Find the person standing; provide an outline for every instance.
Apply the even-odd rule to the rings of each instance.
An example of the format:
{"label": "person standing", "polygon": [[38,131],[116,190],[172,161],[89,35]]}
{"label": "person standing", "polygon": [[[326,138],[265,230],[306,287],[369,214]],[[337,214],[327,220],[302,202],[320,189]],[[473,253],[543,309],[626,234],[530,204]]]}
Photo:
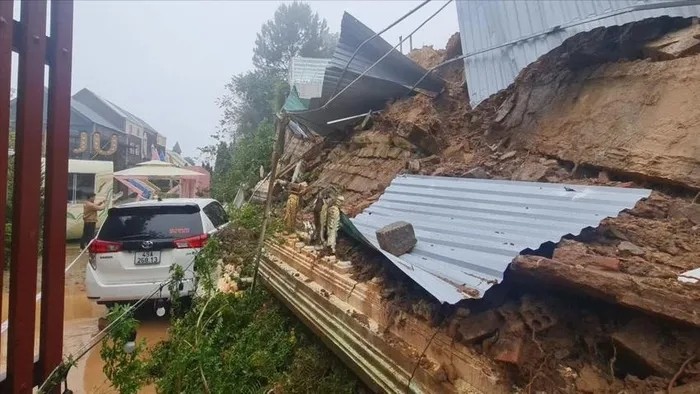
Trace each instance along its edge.
{"label": "person standing", "polygon": [[103,201],[98,204],[95,203],[95,193],[88,194],[88,198],[83,205],[83,220],[84,224],[83,228],[83,232],[81,240],[80,249],[84,249],[94,237],[97,223],[97,212],[105,209],[105,202]]}

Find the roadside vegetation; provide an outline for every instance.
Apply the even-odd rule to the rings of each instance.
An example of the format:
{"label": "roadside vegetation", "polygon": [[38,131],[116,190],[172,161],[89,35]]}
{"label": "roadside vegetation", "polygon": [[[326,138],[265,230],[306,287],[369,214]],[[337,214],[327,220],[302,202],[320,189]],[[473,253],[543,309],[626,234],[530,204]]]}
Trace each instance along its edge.
{"label": "roadside vegetation", "polygon": [[294,56],[321,58],[330,57],[339,36],[330,32],[326,22],[305,3],[280,4],[271,20],[265,23],[257,35],[253,52],[253,69],[233,76],[226,86],[226,93],[217,101],[223,113],[220,123],[220,128],[214,135],[217,144],[200,149],[213,163],[212,196],[222,201],[231,201],[242,184],[252,188],[259,179],[259,167],[269,171],[270,159],[274,137],[274,116],[282,107],[290,89],[287,80],[290,62]]}
{"label": "roadside vegetation", "polygon": [[[123,316],[124,309],[117,307],[110,312],[109,319],[118,321],[103,342],[102,357],[105,362],[104,371],[114,387],[121,393],[135,393],[149,384],[164,393],[309,393],[353,393],[363,389],[358,380],[325,346],[259,283],[254,290],[250,288],[263,217],[262,206],[245,205],[231,213],[231,224],[205,247],[195,259],[195,274],[198,280],[198,294],[186,309],[176,295],[172,310],[168,340],[148,349],[143,342],[130,343],[138,323],[132,316]],[[338,37],[330,33],[326,24],[306,3],[282,4],[257,35],[253,59],[254,69],[234,76],[226,86],[227,93],[218,101],[223,113],[220,130],[215,134],[218,144],[201,149],[215,162],[211,194],[222,202],[231,202],[242,184],[252,187],[259,179],[260,166],[268,170],[274,137],[274,119],[289,91],[286,78],[292,56],[328,57]],[[172,273],[171,292],[177,292],[177,282],[183,273],[179,270]],[[280,226],[273,218],[266,232],[273,238]]]}
{"label": "roadside vegetation", "polygon": [[[148,349],[143,341],[136,340],[127,353],[128,344],[132,339],[138,323],[132,316],[119,319],[103,342],[101,356],[105,362],[104,371],[114,387],[121,393],[136,393],[146,385],[153,385],[162,393],[202,392],[207,393],[298,393],[318,392],[329,393],[354,393],[361,389],[361,385],[353,374],[279,302],[262,287],[244,289],[249,281],[263,216],[261,207],[248,205],[232,213],[231,226],[205,247],[195,262],[196,272],[201,287],[199,296],[194,298],[191,308],[184,310],[173,309],[168,340]],[[127,311],[122,305],[110,310],[109,320],[114,321]],[[217,275],[217,271],[229,276],[217,282],[207,279]],[[279,224],[273,221],[271,229],[279,228]],[[222,286],[228,280],[231,286]]]}

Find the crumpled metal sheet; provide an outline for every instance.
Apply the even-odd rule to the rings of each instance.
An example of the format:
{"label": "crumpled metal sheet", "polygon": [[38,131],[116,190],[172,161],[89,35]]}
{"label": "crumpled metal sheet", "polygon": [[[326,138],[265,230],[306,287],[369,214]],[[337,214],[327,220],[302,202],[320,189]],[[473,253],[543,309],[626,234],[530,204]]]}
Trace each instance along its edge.
{"label": "crumpled metal sheet", "polygon": [[[548,243],[557,243],[564,235],[577,235],[585,228],[598,226],[604,218],[617,216],[622,210],[632,208],[640,199],[649,197],[651,190],[638,189],[530,182],[401,175],[394,179],[380,199],[355,218],[344,222],[344,228],[351,233],[359,234],[370,245],[386,256],[390,261],[441,302],[453,304],[468,298],[481,298],[489,288],[503,280],[503,275],[513,258],[524,251],[533,251]],[[415,230],[418,243],[411,252],[397,257],[381,250],[375,236],[376,230],[399,220],[410,222]]]}
{"label": "crumpled metal sheet", "polygon": [[[345,128],[350,123],[344,122],[328,125],[327,122],[382,109],[393,99],[402,98],[411,93],[410,89],[427,71],[408,58],[379,36],[374,38],[362,47],[349,64],[350,59],[361,43],[376,33],[348,13],[344,13],[341,25],[339,41],[325,71],[320,100],[312,100],[308,111],[294,111],[289,113],[292,118],[308,126],[321,135],[326,135]],[[444,81],[437,76],[429,75],[416,87],[427,92],[439,93],[444,87]],[[347,86],[387,52],[391,53],[339,96],[323,107],[330,99]]]}

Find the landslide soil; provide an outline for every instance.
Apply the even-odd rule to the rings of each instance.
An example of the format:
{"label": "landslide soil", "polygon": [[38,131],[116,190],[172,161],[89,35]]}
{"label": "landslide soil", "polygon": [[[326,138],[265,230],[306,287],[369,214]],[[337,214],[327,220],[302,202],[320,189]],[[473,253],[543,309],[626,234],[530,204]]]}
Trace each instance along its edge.
{"label": "landslide soil", "polygon": [[[678,275],[697,267],[700,260],[700,208],[692,199],[700,185],[700,55],[655,62],[643,58],[643,44],[688,25],[688,20],[661,18],[577,35],[524,70],[512,86],[471,109],[465,87],[450,87],[436,98],[419,95],[390,104],[369,130],[356,130],[338,145],[321,153],[310,175],[312,190],[331,186],[341,190],[346,199],[344,212],[353,216],[375,201],[398,173],[654,188],[652,196],[618,217],[605,220],[600,226],[559,242],[551,257],[580,270],[593,270],[608,303],[582,294],[575,289],[538,284],[511,274],[481,301],[466,301],[452,309],[442,307],[401,273],[391,269],[381,257],[342,238],[338,255],[355,263],[355,278],[360,281],[382,279],[387,312],[408,311],[443,329],[492,358],[503,357],[502,349],[519,351],[518,361],[503,361],[504,372],[520,390],[552,392],[664,392],[678,370],[674,385],[700,381],[700,357],[681,370],[684,361],[700,351],[699,329],[663,316],[616,305],[615,300],[631,292],[642,298],[657,291],[676,294],[688,310],[700,310],[700,284],[679,284]],[[496,325],[486,337],[470,338],[468,318],[494,312]],[[450,57],[446,51],[424,48],[409,56],[428,68]],[[646,349],[651,342],[665,345],[646,352],[622,347],[619,340],[629,331],[633,348]],[[531,311],[536,310],[548,324],[532,325]],[[626,284],[616,289],[606,283],[612,275]],[[649,299],[662,304],[665,299]]]}

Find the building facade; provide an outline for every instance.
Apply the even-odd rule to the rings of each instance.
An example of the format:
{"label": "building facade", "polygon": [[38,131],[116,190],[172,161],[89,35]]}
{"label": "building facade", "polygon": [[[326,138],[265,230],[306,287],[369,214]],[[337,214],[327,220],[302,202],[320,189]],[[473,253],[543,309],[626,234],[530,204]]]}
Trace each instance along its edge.
{"label": "building facade", "polygon": [[[166,148],[166,138],[158,133],[153,127],[139,117],[108,100],[107,100],[86,88],[79,91],[73,96],[74,100],[86,106],[91,110],[103,117],[118,127],[124,135],[123,142],[124,156],[119,159],[124,161],[125,168],[129,167],[144,161],[150,160],[155,157],[161,157]],[[120,166],[115,164],[115,170],[118,170]]]}

